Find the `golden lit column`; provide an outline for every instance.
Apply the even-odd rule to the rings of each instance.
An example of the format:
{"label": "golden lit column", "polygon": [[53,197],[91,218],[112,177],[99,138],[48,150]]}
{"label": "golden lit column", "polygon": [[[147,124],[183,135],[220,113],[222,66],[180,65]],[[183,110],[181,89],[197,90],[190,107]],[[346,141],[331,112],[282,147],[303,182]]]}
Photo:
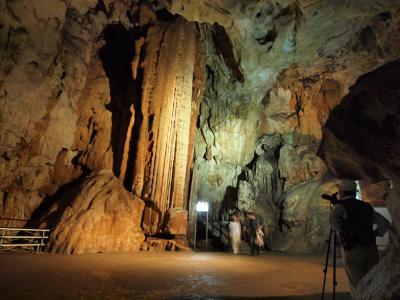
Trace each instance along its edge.
{"label": "golden lit column", "polygon": [[[140,130],[133,188],[135,194],[153,202],[164,213],[170,208],[185,208],[185,187],[188,162],[189,142],[189,135],[192,113],[192,94],[194,65],[196,53],[196,30],[193,24],[180,19],[163,30],[159,29],[150,30],[147,40],[147,47],[148,51],[144,65],[144,75],[142,105],[143,122]],[[154,51],[155,47],[159,51]]]}

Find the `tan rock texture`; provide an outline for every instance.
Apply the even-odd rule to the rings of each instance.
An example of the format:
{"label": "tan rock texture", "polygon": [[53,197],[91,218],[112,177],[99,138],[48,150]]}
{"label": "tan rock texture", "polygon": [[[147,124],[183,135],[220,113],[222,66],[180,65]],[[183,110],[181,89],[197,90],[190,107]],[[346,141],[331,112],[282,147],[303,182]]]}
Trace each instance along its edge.
{"label": "tan rock texture", "polygon": [[391,186],[390,181],[385,181],[381,182],[373,183],[366,181],[360,180],[358,181],[361,192],[361,194],[362,200],[370,203],[374,206],[385,206],[385,200],[389,192]]}
{"label": "tan rock texture", "polygon": [[[335,108],[358,77],[400,57],[399,45],[400,2],[396,0],[312,1],[279,0],[273,1],[178,0],[150,2],[131,0],[84,1],[72,0],[16,1],[0,1],[1,20],[0,26],[0,217],[36,218],[60,199],[62,194],[80,186],[90,172],[112,171],[126,190],[145,200],[147,205],[142,225],[145,233],[153,235],[163,231],[168,210],[177,208],[189,211],[189,222],[193,225],[194,205],[199,199],[210,201],[210,217],[226,218],[235,206],[256,210],[276,232],[282,232],[279,225],[287,219],[294,234],[281,235],[280,249],[305,249],[318,249],[319,242],[310,239],[305,244],[303,232],[324,232],[326,226],[310,220],[325,219],[327,211],[317,209],[319,216],[313,215],[309,207],[319,207],[317,195],[306,197],[308,192],[318,191],[327,168],[316,155],[322,137],[325,154],[332,157],[324,161],[336,175],[358,177],[374,181],[397,178],[397,144],[385,135],[397,138],[396,115],[392,94],[374,103],[367,101],[369,127],[382,135],[375,141],[359,126],[350,143],[328,123],[326,131],[321,129],[330,114],[336,115]],[[71,200],[46,217],[57,221]],[[351,100],[343,99],[342,104],[364,102],[350,89]],[[376,108],[385,110],[385,115],[369,118]],[[353,145],[356,140],[372,147]],[[302,219],[299,231],[292,226]],[[379,79],[382,94],[386,82]],[[389,160],[379,159],[382,151]],[[305,208],[310,216],[303,216]]]}
{"label": "tan rock texture", "polygon": [[343,99],[340,105],[333,110],[324,128],[324,136],[319,151],[324,161],[336,176],[344,178],[364,179],[370,181],[381,181],[387,179],[398,179],[400,175],[400,162],[399,158],[400,148],[400,125],[398,99],[400,81],[400,60],[395,60],[359,78],[355,85],[351,87],[349,92]]}
{"label": "tan rock texture", "polygon": [[157,234],[159,231],[159,227],[160,217],[161,213],[153,207],[146,206],[144,210],[143,215],[142,228],[144,233],[150,235]]}
{"label": "tan rock texture", "polygon": [[[144,209],[144,202],[140,199],[127,192],[111,171],[102,171],[87,177],[78,188],[76,193],[72,198],[58,221],[56,226],[52,232],[47,246],[51,252],[69,254],[95,253],[100,252],[131,251],[138,251],[145,237],[140,228],[141,217]],[[53,210],[58,209],[54,205]]]}
{"label": "tan rock texture", "polygon": [[[77,103],[86,83],[87,67],[90,62],[95,46],[94,38],[98,36],[107,20],[103,13],[94,14],[87,11],[95,6],[92,1],[86,1],[83,5],[77,1],[40,1],[36,2],[24,1],[7,3],[3,0],[0,4],[2,19],[0,32],[1,56],[0,87],[0,148],[2,155],[0,159],[0,187],[4,205],[7,209],[1,211],[1,217],[18,218],[20,207],[31,207],[30,214],[34,212],[37,202],[55,194],[59,188],[80,176],[81,168],[76,163],[78,152],[74,145],[74,138],[78,116],[76,112]],[[18,198],[18,204],[12,207],[8,201]],[[75,9],[75,5],[79,6],[79,12]]]}
{"label": "tan rock texture", "polygon": [[141,112],[143,121],[140,125],[137,144],[137,155],[135,161],[134,172],[135,176],[132,187],[135,194],[154,202],[163,215],[171,207],[182,208],[186,207],[187,182],[186,178],[190,165],[188,161],[193,151],[193,146],[189,150],[189,141],[192,113],[192,95],[194,66],[196,55],[196,31],[194,25],[179,19],[169,26],[154,26],[149,31],[147,39],[147,55],[144,62],[143,79],[143,90],[141,102]]}
{"label": "tan rock texture", "polygon": [[192,250],[188,245],[186,239],[187,238],[181,239],[164,239],[153,237],[148,237],[143,243],[141,249],[143,251],[151,251],[149,252],[158,251],[192,251]]}
{"label": "tan rock texture", "polygon": [[[196,1],[177,0],[168,2],[168,9],[193,21],[218,22],[223,28],[203,25],[201,33],[206,49],[207,80],[199,120],[199,130],[196,143],[196,183],[192,204],[198,199],[209,201],[212,215],[227,219],[231,209],[237,206],[242,209],[256,210],[264,219],[267,225],[272,224],[275,230],[279,230],[278,222],[285,214],[286,207],[291,207],[293,201],[312,198],[313,206],[318,206],[319,197],[302,194],[300,187],[321,179],[327,171],[325,164],[316,154],[323,134],[322,128],[330,114],[359,76],[399,57],[398,35],[388,33],[396,31],[399,23],[399,2],[387,1],[383,6],[375,1],[354,1],[350,3],[318,1],[256,1],[243,3],[238,1]],[[311,221],[312,232],[325,232],[325,224]],[[286,199],[293,191],[304,195],[290,199],[291,205],[284,206]],[[314,251],[323,245],[316,240],[310,240],[309,249]],[[288,212],[293,218],[303,218],[301,209]],[[296,244],[285,238],[288,243],[286,250],[297,249]],[[328,210],[319,210],[321,221],[327,218]],[[346,165],[351,159],[347,154],[341,157]],[[301,241],[300,229],[298,237],[292,236],[293,241]],[[299,245],[298,249],[307,249],[306,243]],[[242,84],[238,69],[244,80]]]}
{"label": "tan rock texture", "polygon": [[400,192],[400,183],[397,181],[391,181],[390,186],[387,190],[387,195],[385,199],[385,203],[392,217],[392,225],[390,231],[390,245],[379,262],[360,282],[358,286],[355,299],[359,300],[364,299],[368,300],[377,299],[396,299],[400,297],[400,262],[399,258],[400,250],[400,203],[398,200]]}
{"label": "tan rock texture", "polygon": [[177,208],[172,208],[174,209],[170,209],[167,213],[166,220],[166,232],[170,234],[177,235],[186,235],[187,233],[188,217],[188,211]]}

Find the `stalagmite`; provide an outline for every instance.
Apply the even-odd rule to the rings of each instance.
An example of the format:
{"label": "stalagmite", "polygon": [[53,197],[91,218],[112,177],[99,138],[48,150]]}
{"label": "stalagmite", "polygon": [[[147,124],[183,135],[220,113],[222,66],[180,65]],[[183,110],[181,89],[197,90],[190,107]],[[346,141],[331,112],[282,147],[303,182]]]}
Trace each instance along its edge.
{"label": "stalagmite", "polygon": [[186,178],[188,163],[190,130],[192,115],[192,96],[194,65],[196,57],[196,32],[194,26],[178,19],[174,24],[167,27],[157,26],[150,28],[147,39],[147,47],[149,51],[144,62],[144,74],[141,112],[143,117],[143,121],[139,130],[138,150],[134,170],[134,179],[132,188],[135,194],[147,200],[153,201],[163,214],[170,208],[178,208],[185,209]]}

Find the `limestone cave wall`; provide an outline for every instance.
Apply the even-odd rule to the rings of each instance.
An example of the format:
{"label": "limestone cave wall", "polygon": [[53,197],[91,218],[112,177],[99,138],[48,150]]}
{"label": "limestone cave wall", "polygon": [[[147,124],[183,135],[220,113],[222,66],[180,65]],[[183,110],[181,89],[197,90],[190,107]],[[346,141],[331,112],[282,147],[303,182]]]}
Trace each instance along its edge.
{"label": "limestone cave wall", "polygon": [[[324,192],[334,192],[336,180],[317,154],[322,136],[322,128],[333,108],[338,105],[359,76],[385,63],[398,58],[398,35],[390,33],[396,31],[399,25],[399,4],[390,0],[384,4],[373,1],[330,2],[326,1],[258,1],[254,2],[220,1],[191,3],[182,1],[170,1],[168,9],[193,21],[205,21],[214,25],[206,37],[207,50],[206,61],[207,76],[204,97],[201,105],[194,166],[197,180],[195,199],[211,201],[213,217],[227,220],[231,211],[236,207],[242,210],[254,210],[261,216],[272,238],[272,248],[277,250],[307,252],[322,251],[324,238],[328,233],[327,216],[329,209],[326,202],[319,197]],[[226,36],[218,29],[223,26]]]}
{"label": "limestone cave wall", "polygon": [[[359,177],[370,181],[398,178],[397,165],[375,160],[385,168],[378,168],[371,163],[360,173],[339,173],[348,169],[348,163],[363,164],[377,152],[378,146],[350,149],[346,154],[331,160],[324,158],[335,149],[325,137],[346,141],[346,135],[338,137],[332,122],[322,129],[329,116],[336,115],[335,106],[347,110],[345,96],[358,77],[400,57],[399,42],[400,3],[396,1],[290,1],[152,1],[118,0],[112,1],[76,0],[1,1],[0,36],[0,212],[1,224],[9,226],[46,226],[54,228],[49,250],[68,253],[186,248],[187,221],[191,240],[195,201],[206,200],[211,204],[210,218],[226,220],[233,209],[257,211],[267,228],[273,249],[294,252],[320,252],[328,229],[327,223],[328,203],[320,199],[321,193],[334,191],[336,179],[327,170],[343,177]],[[384,129],[379,128],[381,120],[369,120],[368,124],[393,138],[396,119],[392,117],[384,120]],[[117,236],[106,245],[101,238],[84,244],[75,233],[80,226],[87,229],[86,236]],[[115,231],[122,226],[131,226],[125,233],[130,237],[129,248],[122,248]],[[368,133],[358,137],[359,143],[370,143]],[[397,149],[393,141],[384,141],[385,147]],[[335,141],[341,151],[349,145]],[[165,242],[158,238],[161,233],[171,241]],[[386,110],[395,110],[394,99]],[[380,101],[373,109],[385,106]],[[360,95],[353,103],[362,103]]]}
{"label": "limestone cave wall", "polygon": [[[161,7],[158,17],[154,6],[136,1],[117,1],[113,2],[93,1],[20,2],[2,1],[1,8],[3,17],[1,31],[2,35],[1,112],[1,223],[7,226],[39,226],[53,228],[49,244],[50,251],[69,253],[139,250],[145,234],[157,234],[166,231],[170,234],[186,234],[188,180],[194,149],[193,139],[202,89],[202,59],[198,28],[194,24],[168,14]],[[132,241],[126,246],[121,245],[125,239]]]}
{"label": "limestone cave wall", "polygon": [[390,244],[380,262],[361,281],[357,290],[357,299],[386,299],[395,298],[400,295],[399,276],[400,229],[398,220],[399,204],[398,198],[399,186],[397,169],[399,148],[399,83],[400,60],[395,60],[371,72],[360,77],[339,105],[333,109],[323,129],[323,137],[319,151],[326,164],[336,176],[344,178],[362,179],[361,183],[364,192],[368,192],[365,199],[378,205],[384,203],[390,212],[393,221],[390,231]]}

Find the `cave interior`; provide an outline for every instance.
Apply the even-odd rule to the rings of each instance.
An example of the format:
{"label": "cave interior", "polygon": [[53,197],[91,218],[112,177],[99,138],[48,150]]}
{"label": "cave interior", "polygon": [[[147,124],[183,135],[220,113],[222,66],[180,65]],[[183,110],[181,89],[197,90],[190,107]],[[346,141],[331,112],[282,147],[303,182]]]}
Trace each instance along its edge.
{"label": "cave interior", "polygon": [[[169,0],[151,1],[125,0],[23,0],[17,1],[1,0],[0,45],[0,226],[9,227],[48,228],[52,231],[45,251],[66,254],[130,251],[165,251],[188,250],[195,244],[204,248],[204,217],[194,209],[199,201],[209,203],[209,246],[227,250],[229,242],[212,225],[225,226],[234,211],[257,213],[266,229],[272,251],[291,253],[324,253],[329,228],[330,202],[321,198],[321,194],[333,194],[342,179],[357,180],[360,198],[386,214],[392,223],[381,261],[362,283],[360,299],[382,299],[399,293],[400,249],[400,1],[267,0],[251,1],[224,0],[208,1]],[[379,281],[372,280],[379,273]]]}

